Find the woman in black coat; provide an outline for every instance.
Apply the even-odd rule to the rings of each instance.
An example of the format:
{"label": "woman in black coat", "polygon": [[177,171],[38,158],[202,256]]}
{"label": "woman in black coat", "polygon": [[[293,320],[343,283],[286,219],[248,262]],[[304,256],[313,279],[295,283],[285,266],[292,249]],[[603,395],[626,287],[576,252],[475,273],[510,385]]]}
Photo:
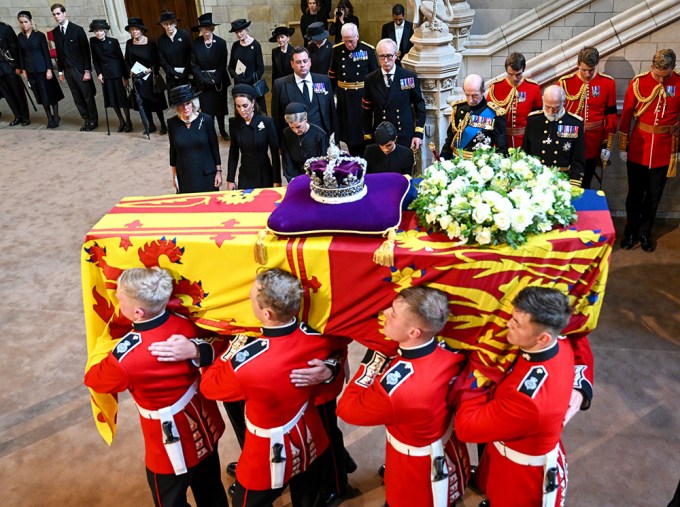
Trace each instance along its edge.
{"label": "woman in black coat", "polygon": [[[132,132],[132,124],[130,116],[130,105],[125,87],[127,84],[129,72],[125,64],[125,60],[117,40],[106,36],[110,27],[106,20],[96,19],[89,24],[89,31],[94,33],[95,37],[90,37],[90,44],[93,64],[98,79],[102,86],[105,107],[112,107],[119,121],[118,132]],[[121,108],[125,114],[125,120],[121,112]]]}
{"label": "woman in black coat", "polygon": [[227,71],[227,44],[225,40],[213,34],[215,26],[212,19],[212,13],[205,13],[199,17],[199,24],[192,28],[192,32],[199,32],[200,36],[193,41],[193,49],[191,59],[192,72],[202,92],[199,98],[202,112],[214,117],[217,121],[220,134],[224,140],[229,140],[225,125],[225,117],[228,113],[228,88],[231,84]]}
{"label": "woman in black coat", "polygon": [[[319,0],[309,0],[304,2],[308,5],[303,11],[300,21],[300,29],[304,39],[305,48],[309,46],[310,42],[306,37],[309,25],[316,22],[321,22],[326,31],[328,28],[328,14],[323,13],[319,4]],[[328,1],[328,10],[330,10],[330,1]]]}
{"label": "woman in black coat", "polygon": [[23,76],[28,79],[38,104],[42,104],[46,113],[48,121],[47,128],[50,129],[59,127],[60,119],[58,112],[58,102],[64,98],[62,91],[54,74],[46,37],[44,33],[34,30],[32,20],[32,14],[28,11],[20,11],[17,16],[21,31],[18,36],[19,50],[19,67],[22,71]]}
{"label": "woman in black coat", "polygon": [[[163,113],[167,106],[164,91],[154,89],[153,80],[159,76],[160,68],[160,61],[156,43],[146,36],[147,29],[140,18],[129,18],[128,25],[124,28],[131,34],[131,39],[126,42],[125,61],[133,79],[135,88],[142,98],[142,104],[149,126],[148,133],[156,132],[156,126],[154,122],[152,113],[156,113],[160,123],[160,135],[164,135],[168,132]],[[146,76],[134,72],[135,63],[147,69],[143,72]],[[136,102],[133,105],[136,111],[139,107]]]}
{"label": "woman in black coat", "polygon": [[231,141],[228,164],[227,190],[237,189],[236,180],[237,166],[240,158],[240,165],[238,169],[238,189],[277,187],[281,187],[281,172],[278,141],[274,123],[271,117],[258,113],[256,105],[254,88],[248,85],[236,85],[232,90],[237,116],[230,118],[229,123]]}
{"label": "woman in black coat", "polygon": [[[260,43],[249,34],[248,28],[252,22],[243,19],[237,19],[231,23],[231,27],[230,32],[235,34],[238,40],[233,43],[228,66],[229,72],[234,79],[234,84],[245,84],[253,86],[258,81],[263,78],[265,68],[264,67],[262,49]],[[261,112],[266,115],[267,113],[265,96],[255,98]]]}
{"label": "woman in black coat", "polygon": [[279,78],[293,73],[293,69],[291,63],[291,58],[293,53],[293,49],[289,42],[290,37],[294,34],[296,28],[290,28],[283,26],[278,26],[272,32],[272,36],[268,42],[277,43],[277,47],[272,49],[272,82]]}
{"label": "woman in black coat", "polygon": [[177,116],[169,119],[168,123],[170,147],[170,164],[173,175],[173,183],[178,193],[206,192],[218,190],[222,182],[221,159],[219,151],[219,144],[214,124],[214,119],[209,115],[199,112],[199,102],[189,84],[185,84],[174,88],[169,93],[171,105],[177,112]]}
{"label": "woman in black coat", "polygon": [[347,23],[354,23],[359,29],[359,21],[358,17],[354,15],[353,7],[350,0],[339,0],[334,15],[334,21],[330,26],[329,34],[335,37],[335,43],[339,43],[342,42],[342,37],[341,30],[343,25]]}

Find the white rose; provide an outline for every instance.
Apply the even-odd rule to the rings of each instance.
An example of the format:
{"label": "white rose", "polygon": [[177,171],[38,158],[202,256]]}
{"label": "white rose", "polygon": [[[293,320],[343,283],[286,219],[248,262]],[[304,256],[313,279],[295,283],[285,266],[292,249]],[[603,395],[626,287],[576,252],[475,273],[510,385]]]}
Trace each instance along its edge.
{"label": "white rose", "polygon": [[501,169],[506,171],[510,169],[512,165],[512,161],[508,158],[503,158],[500,163],[500,167]]}
{"label": "white rose", "polygon": [[445,160],[441,162],[441,164],[442,168],[447,171],[450,171],[454,169],[454,164],[452,160]]}
{"label": "white rose", "polygon": [[472,215],[474,221],[479,224],[483,223],[491,217],[491,207],[487,204],[483,202],[476,206]]}
{"label": "white rose", "polygon": [[533,219],[533,215],[530,210],[524,208],[515,209],[512,213],[512,229],[516,232],[521,233],[531,224]]}
{"label": "white rose", "polygon": [[494,222],[498,229],[504,231],[508,230],[511,224],[510,218],[509,214],[502,212],[494,214]]}
{"label": "white rose", "polygon": [[488,165],[484,165],[484,166],[480,168],[479,172],[480,176],[485,182],[490,180],[494,177],[494,172],[493,168]]}
{"label": "white rose", "polygon": [[444,215],[439,218],[439,224],[442,230],[446,231],[451,223],[452,219],[450,215]]}
{"label": "white rose", "polygon": [[449,225],[446,229],[447,237],[448,235],[449,239],[459,238],[461,234],[461,230],[460,225],[458,222],[453,222],[449,224]]}
{"label": "white rose", "polygon": [[491,243],[491,232],[489,228],[483,227],[478,230],[475,235],[475,241],[480,245],[485,245]]}

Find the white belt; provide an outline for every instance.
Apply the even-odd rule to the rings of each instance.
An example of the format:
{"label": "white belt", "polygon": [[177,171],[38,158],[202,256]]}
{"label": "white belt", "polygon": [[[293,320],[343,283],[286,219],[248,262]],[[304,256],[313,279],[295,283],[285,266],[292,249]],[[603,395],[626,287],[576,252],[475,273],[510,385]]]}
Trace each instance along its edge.
{"label": "white belt", "polygon": [[543,497],[542,503],[543,507],[554,507],[559,487],[556,487],[550,491],[546,491],[547,479],[547,475],[552,468],[556,470],[559,452],[559,444],[552,450],[546,454],[537,456],[525,454],[514,450],[508,447],[502,442],[495,441],[493,443],[499,453],[518,464],[528,466],[542,466],[544,469]]}
{"label": "white belt", "polygon": [[253,434],[259,437],[270,439],[270,462],[271,488],[275,489],[283,487],[284,483],[286,452],[285,451],[284,435],[289,433],[297,424],[304,414],[309,402],[305,402],[296,415],[288,422],[282,426],[268,429],[256,426],[250,422],[246,413],[245,420],[247,429]]}
{"label": "white belt", "polygon": [[137,404],[138,411],[142,417],[154,420],[160,420],[162,427],[163,445],[170,460],[176,475],[180,475],[187,472],[186,464],[184,458],[180,437],[175,424],[174,415],[182,411],[195,395],[198,389],[199,379],[197,378],[180,399],[170,406],[162,408],[158,410],[151,410],[145,409]]}
{"label": "white belt", "polygon": [[[445,444],[451,437],[453,430],[453,421],[451,421],[445,434],[439,439],[428,445],[420,447],[411,446],[400,441],[388,431],[386,432],[387,440],[394,449],[403,454],[410,456],[430,456],[431,460],[431,483],[434,507],[447,507],[449,504],[449,472],[444,449]],[[437,462],[441,470],[436,469]]]}

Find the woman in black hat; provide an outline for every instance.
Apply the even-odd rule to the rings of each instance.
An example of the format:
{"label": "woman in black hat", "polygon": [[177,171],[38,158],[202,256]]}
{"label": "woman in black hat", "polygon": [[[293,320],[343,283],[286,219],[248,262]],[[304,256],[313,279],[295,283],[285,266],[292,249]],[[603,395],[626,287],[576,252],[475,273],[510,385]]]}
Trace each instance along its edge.
{"label": "woman in black hat", "polygon": [[[153,76],[159,76],[160,62],[157,47],[154,41],[146,37],[147,28],[145,27],[142,19],[131,17],[125,29],[131,34],[131,39],[126,42],[125,60],[137,90],[141,94],[143,108],[149,123],[149,134],[157,130],[152,115],[155,111],[161,126],[159,134],[163,135],[167,133],[167,127],[162,113],[167,107],[165,96],[163,92],[154,92]],[[135,73],[135,64],[146,69]],[[133,105],[136,111],[139,107],[135,102]]]}
{"label": "woman in black hat", "polygon": [[[94,68],[99,81],[102,85],[105,107],[112,107],[119,121],[118,132],[132,132],[132,124],[130,116],[130,105],[125,87],[127,83],[129,73],[118,40],[106,36],[110,27],[105,19],[94,19],[89,26],[89,31],[94,33],[95,37],[90,37],[90,44]],[[125,115],[125,120],[121,112],[123,108]]]}
{"label": "woman in black hat", "polygon": [[170,145],[170,164],[173,176],[173,183],[178,193],[208,192],[218,190],[222,182],[221,159],[218,140],[214,124],[214,119],[209,115],[199,112],[199,101],[190,85],[186,84],[171,89],[169,95],[172,108],[176,109],[178,116],[168,119],[168,130]]}
{"label": "woman in black hat", "polygon": [[238,163],[240,157],[240,165],[238,169],[238,189],[277,187],[281,186],[281,171],[278,141],[274,121],[269,117],[258,112],[255,99],[256,91],[252,86],[242,84],[233,86],[232,92],[237,115],[229,119],[231,142],[229,153],[227,181],[227,187],[230,191],[236,188],[236,176]]}
{"label": "woman in black hat", "polygon": [[295,28],[290,28],[283,26],[278,26],[272,32],[272,36],[268,41],[279,45],[272,49],[272,82],[279,78],[293,73],[293,69],[291,65],[292,47],[288,41],[295,31]]}
{"label": "woman in black hat", "polygon": [[[321,12],[320,4],[320,0],[306,0],[307,8],[304,10],[300,20],[300,28],[303,38],[307,32],[309,25],[316,22],[321,22],[326,31],[328,28],[328,16]],[[311,42],[305,38],[304,44],[307,48]],[[330,11],[330,1],[328,1],[328,8]]]}
{"label": "woman in black hat", "polygon": [[228,51],[226,41],[214,34],[214,27],[218,26],[213,22],[211,13],[205,13],[199,17],[199,24],[192,28],[192,32],[199,32],[201,36],[194,39],[191,61],[192,70],[202,92],[200,96],[201,109],[205,113],[214,117],[217,121],[220,134],[224,140],[229,140],[225,124],[225,117],[228,113],[228,88],[231,84],[227,70]]}
{"label": "woman in black hat", "polygon": [[34,30],[31,13],[27,11],[20,11],[17,16],[21,32],[18,36],[19,48],[19,62],[18,69],[22,70],[23,77],[27,79],[38,103],[43,105],[48,121],[47,128],[50,129],[59,127],[60,118],[58,112],[58,103],[64,96],[54,74],[46,37],[44,33]]}
{"label": "woman in black hat", "polygon": [[159,36],[157,40],[160,62],[161,66],[165,72],[168,91],[173,88],[182,84],[188,84],[191,71],[191,61],[192,39],[188,31],[177,27],[178,20],[174,12],[170,11],[165,11],[160,14],[159,24],[163,27],[165,33]]}
{"label": "woman in black hat", "polygon": [[[248,28],[252,22],[243,19],[238,19],[230,23],[231,27],[230,32],[235,34],[238,40],[233,43],[229,62],[228,66],[229,72],[234,79],[235,84],[244,84],[253,85],[263,77],[264,73],[264,67],[262,49],[260,43],[249,34]],[[255,98],[261,112],[267,115],[266,102],[264,96]]]}

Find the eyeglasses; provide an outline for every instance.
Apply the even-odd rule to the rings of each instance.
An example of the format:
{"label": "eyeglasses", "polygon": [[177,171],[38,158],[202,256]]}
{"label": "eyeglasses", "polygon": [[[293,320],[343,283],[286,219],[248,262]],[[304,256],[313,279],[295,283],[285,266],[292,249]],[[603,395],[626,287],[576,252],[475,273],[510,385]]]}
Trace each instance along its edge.
{"label": "eyeglasses", "polygon": [[379,59],[385,60],[389,60],[395,57],[395,54],[380,54],[382,55],[377,55]]}

